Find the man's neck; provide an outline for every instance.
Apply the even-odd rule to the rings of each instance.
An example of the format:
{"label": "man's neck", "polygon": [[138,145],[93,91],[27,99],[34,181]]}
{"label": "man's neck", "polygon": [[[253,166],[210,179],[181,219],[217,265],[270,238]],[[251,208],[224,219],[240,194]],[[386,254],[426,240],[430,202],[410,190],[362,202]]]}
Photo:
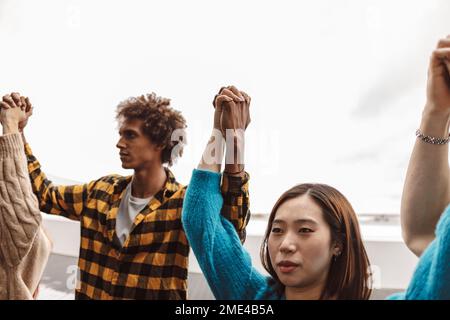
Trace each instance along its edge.
{"label": "man's neck", "polygon": [[161,165],[156,165],[148,168],[142,169],[136,169],[132,181],[132,196],[139,198],[148,198],[153,196],[164,187],[167,179],[167,176],[163,166]]}

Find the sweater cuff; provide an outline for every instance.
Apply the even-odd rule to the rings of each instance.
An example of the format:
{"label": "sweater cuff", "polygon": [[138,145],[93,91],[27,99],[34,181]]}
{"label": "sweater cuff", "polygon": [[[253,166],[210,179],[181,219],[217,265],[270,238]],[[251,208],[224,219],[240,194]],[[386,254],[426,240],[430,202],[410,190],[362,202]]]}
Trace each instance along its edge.
{"label": "sweater cuff", "polygon": [[20,133],[16,133],[12,134],[8,134],[0,136],[0,159],[6,158],[8,157],[12,157],[15,155],[23,155],[24,153],[24,145]]}
{"label": "sweater cuff", "polygon": [[220,193],[220,188],[221,174],[219,173],[206,170],[198,169],[194,169],[191,180],[188,186],[194,189],[200,190],[202,191],[206,190],[213,191]]}

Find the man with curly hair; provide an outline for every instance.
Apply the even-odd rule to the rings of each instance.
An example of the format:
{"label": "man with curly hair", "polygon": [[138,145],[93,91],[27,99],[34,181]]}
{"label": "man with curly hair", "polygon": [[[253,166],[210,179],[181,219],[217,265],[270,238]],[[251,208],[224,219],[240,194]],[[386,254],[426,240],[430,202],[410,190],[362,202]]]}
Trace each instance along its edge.
{"label": "man with curly hair", "polygon": [[[186,187],[177,182],[169,167],[177,157],[181,156],[185,142],[186,121],[180,113],[170,107],[170,100],[159,97],[153,93],[128,99],[119,104],[117,111],[120,138],[117,144],[123,168],[135,170],[132,176],[108,175],[85,184],[68,186],[56,186],[46,176],[22,133],[33,192],[37,197],[41,211],[66,217],[81,222],[81,240],[78,266],[80,275],[75,294],[77,299],[186,299],[189,247],[181,221],[181,213]],[[243,169],[243,164],[231,162],[225,165],[222,183],[224,202],[222,214],[234,224],[243,241],[249,216],[248,203],[248,175]],[[248,109],[250,101],[244,93],[231,86],[221,89],[215,100],[214,133],[221,132],[220,122],[223,117],[228,119],[233,116],[229,108],[222,109],[223,104],[234,99],[243,107]],[[31,103],[17,92],[3,97],[1,108],[26,108],[28,117],[18,125],[22,131],[32,111]],[[232,144],[226,149],[236,149],[237,145]]]}

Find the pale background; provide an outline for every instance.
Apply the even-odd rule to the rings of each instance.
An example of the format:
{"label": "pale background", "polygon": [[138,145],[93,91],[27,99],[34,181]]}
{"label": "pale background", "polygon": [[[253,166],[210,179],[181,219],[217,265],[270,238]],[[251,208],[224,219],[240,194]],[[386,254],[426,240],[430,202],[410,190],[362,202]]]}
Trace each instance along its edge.
{"label": "pale background", "polygon": [[[117,125],[114,118],[116,105],[125,98],[153,91],[172,100],[174,107],[182,111],[188,122],[188,144],[183,157],[172,169],[180,182],[188,184],[192,170],[197,164],[212,127],[212,99],[220,86],[234,84],[252,95],[252,122],[247,135],[247,169],[251,175],[251,207],[253,217],[247,228],[248,236],[245,245],[258,269],[262,271],[258,253],[266,221],[255,213],[267,213],[281,193],[296,183],[313,181],[327,183],[340,189],[350,200],[359,214],[375,213],[376,219],[360,218],[361,231],[375,276],[374,300],[406,288],[417,262],[402,240],[398,217],[403,180],[424,103],[428,59],[439,38],[450,34],[450,0],[330,0],[292,1],[233,0],[227,1],[166,0],[162,1],[0,0],[0,96],[14,90],[30,96],[36,110],[27,130],[27,137],[45,172],[60,182],[74,181],[85,182],[110,173],[132,174],[121,168],[117,150]],[[73,299],[72,279],[79,248],[79,223],[44,214],[44,225],[54,241],[53,252],[41,283],[40,299]],[[213,298],[191,251],[189,271],[189,295],[192,300]],[[388,220],[378,214],[394,214]]]}
{"label": "pale background", "polygon": [[350,199],[358,213],[398,213],[404,176],[424,100],[428,58],[439,38],[450,34],[450,2],[445,0],[408,0],[220,1],[149,1],[1,0],[0,5],[0,96],[14,90],[30,96],[36,110],[27,130],[27,137],[46,173],[62,178],[85,182],[110,173],[132,174],[121,168],[116,145],[118,134],[114,118],[116,105],[127,97],[153,91],[172,100],[173,107],[182,111],[188,122],[188,143],[184,157],[172,168],[179,181],[187,185],[193,168],[197,164],[212,126],[212,98],[222,85],[234,84],[252,95],[252,123],[248,130],[247,170],[251,173],[251,204],[253,213],[268,213],[280,194],[296,183],[313,181],[327,183],[338,188]]}

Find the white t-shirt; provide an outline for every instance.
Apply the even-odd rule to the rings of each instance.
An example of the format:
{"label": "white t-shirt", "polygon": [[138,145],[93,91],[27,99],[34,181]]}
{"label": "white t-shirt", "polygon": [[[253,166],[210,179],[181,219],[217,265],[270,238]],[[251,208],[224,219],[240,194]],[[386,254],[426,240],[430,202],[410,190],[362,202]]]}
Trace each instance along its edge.
{"label": "white t-shirt", "polygon": [[150,202],[153,197],[145,198],[146,199],[133,197],[131,193],[131,187],[132,183],[130,182],[127,187],[124,196],[121,201],[116,221],[116,232],[119,239],[122,245],[124,244],[131,230],[133,224],[136,217],[143,208]]}

